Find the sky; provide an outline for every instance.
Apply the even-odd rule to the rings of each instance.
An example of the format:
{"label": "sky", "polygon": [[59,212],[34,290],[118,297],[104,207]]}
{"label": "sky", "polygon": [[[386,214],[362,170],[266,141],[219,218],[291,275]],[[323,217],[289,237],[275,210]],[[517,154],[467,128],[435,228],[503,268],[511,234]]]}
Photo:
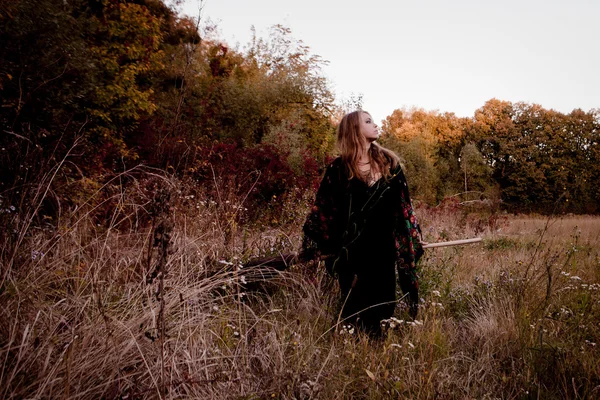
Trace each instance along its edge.
{"label": "sky", "polygon": [[[267,37],[271,25],[281,24],[291,29],[293,37],[302,41],[315,53],[330,63],[323,70],[339,102],[361,93],[364,108],[377,120],[382,120],[396,109],[415,107],[442,112],[452,112],[461,117],[469,117],[488,100],[494,98],[515,102],[535,103],[567,114],[577,107],[587,111],[600,105],[600,0],[411,0],[302,0],[204,0],[201,19],[216,23],[220,37],[231,46],[242,48],[250,41],[252,25],[260,37]],[[184,0],[183,13],[197,17],[200,0]]]}

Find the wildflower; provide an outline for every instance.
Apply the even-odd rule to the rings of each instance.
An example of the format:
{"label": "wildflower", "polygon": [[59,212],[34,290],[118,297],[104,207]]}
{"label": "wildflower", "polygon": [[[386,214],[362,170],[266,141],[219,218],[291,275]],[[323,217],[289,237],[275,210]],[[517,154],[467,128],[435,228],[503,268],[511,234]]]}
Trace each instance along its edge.
{"label": "wildflower", "polygon": [[573,314],[571,310],[570,310],[566,308],[562,307],[560,309],[561,313],[566,314],[564,315],[568,315]]}
{"label": "wildflower", "polygon": [[340,334],[346,334],[353,335],[355,331],[354,327],[351,325],[343,325],[341,331],[340,329]]}
{"label": "wildflower", "polygon": [[435,290],[431,292],[433,293],[432,294],[436,296],[437,297],[441,297],[441,295],[439,291]]}
{"label": "wildflower", "polygon": [[392,318],[382,320],[381,323],[382,327],[386,327],[386,323],[389,327],[389,328],[393,329],[397,326],[399,326],[405,323],[405,321],[404,320],[400,320],[394,317],[390,317]]}

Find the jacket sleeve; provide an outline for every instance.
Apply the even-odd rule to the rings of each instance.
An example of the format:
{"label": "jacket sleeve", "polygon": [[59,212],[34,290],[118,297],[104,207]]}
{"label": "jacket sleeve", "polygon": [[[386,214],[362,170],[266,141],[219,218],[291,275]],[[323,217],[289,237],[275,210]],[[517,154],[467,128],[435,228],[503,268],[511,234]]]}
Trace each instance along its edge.
{"label": "jacket sleeve", "polygon": [[411,203],[407,182],[402,170],[398,165],[393,177],[397,186],[399,201],[395,214],[395,227],[394,232],[397,254],[397,265],[399,269],[408,272],[416,278],[416,264],[424,252],[419,237],[421,233],[417,218]]}
{"label": "jacket sleeve", "polygon": [[321,182],[313,205],[310,211],[303,227],[303,231],[304,235],[302,247],[303,259],[308,260],[314,259],[322,255],[332,255],[337,253],[340,247],[343,228],[340,216],[342,201],[340,197],[343,192],[341,187],[342,183],[342,177],[341,164],[338,158],[328,167]]}

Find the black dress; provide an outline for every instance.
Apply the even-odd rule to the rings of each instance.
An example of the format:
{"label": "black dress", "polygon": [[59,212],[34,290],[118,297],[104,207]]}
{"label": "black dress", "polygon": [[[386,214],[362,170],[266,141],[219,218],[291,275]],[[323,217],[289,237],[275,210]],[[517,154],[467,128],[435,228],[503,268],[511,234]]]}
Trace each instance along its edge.
{"label": "black dress", "polygon": [[370,186],[358,178],[348,179],[348,173],[339,156],[328,167],[318,190],[315,202],[304,225],[303,251],[306,257],[328,256],[326,263],[328,271],[338,278],[342,297],[342,317],[347,321],[359,324],[369,330],[379,331],[380,320],[392,317],[396,303],[396,268],[401,288],[408,298],[412,316],[416,316],[418,300],[418,281],[416,271],[416,263],[423,251],[418,239],[419,227],[411,203],[405,177],[400,166],[393,169],[390,177],[380,179]]}

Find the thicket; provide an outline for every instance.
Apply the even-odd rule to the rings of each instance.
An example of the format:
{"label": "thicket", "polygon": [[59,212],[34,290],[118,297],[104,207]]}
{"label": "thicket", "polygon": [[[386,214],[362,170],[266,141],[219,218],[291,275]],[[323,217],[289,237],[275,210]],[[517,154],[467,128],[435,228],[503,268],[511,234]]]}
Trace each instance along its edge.
{"label": "thicket", "polygon": [[[127,181],[116,175],[141,165],[157,168],[166,173],[195,180],[205,191],[215,187],[215,181],[228,182],[230,190],[240,193],[249,192],[246,205],[253,209],[275,204],[297,187],[308,188],[319,176],[319,167],[325,163],[332,149],[334,129],[330,117],[333,111],[333,98],[320,71],[323,61],[281,26],[274,26],[268,38],[255,38],[244,50],[232,49],[214,36],[214,27],[200,28],[200,21],[180,16],[160,0],[121,1],[115,0],[80,0],[65,2],[61,0],[22,1],[3,4],[0,26],[0,124],[2,128],[0,162],[0,199],[4,207],[15,206],[19,212],[39,188],[45,185],[49,188],[37,217],[55,218],[58,213],[82,206],[93,196],[99,204]],[[98,207],[98,218],[110,211],[110,207]]]}
{"label": "thicket", "polygon": [[[92,203],[98,223],[107,217],[115,203],[107,200],[131,181],[118,174],[143,165],[198,183],[199,189],[218,199],[217,184],[224,184],[230,192],[246,196],[246,206],[260,216],[260,209],[281,207],[284,200],[317,185],[322,168],[333,155],[335,123],[344,108],[337,106],[321,69],[325,62],[282,26],[274,26],[268,38],[255,37],[242,49],[231,47],[218,38],[213,27],[179,14],[162,0],[38,0],[2,2],[0,26],[0,146],[0,200],[3,208],[19,211],[44,187],[43,201],[34,216],[41,222],[57,218],[58,214]],[[415,198],[431,206],[453,195],[462,203],[499,204],[512,211],[552,212],[559,198],[561,212],[595,213],[599,210],[600,189],[594,184],[600,176],[599,150],[600,112],[576,110],[567,115],[532,104],[508,102],[492,99],[469,118],[458,118],[454,114],[402,109],[394,111],[384,122],[382,142],[402,155]]]}

